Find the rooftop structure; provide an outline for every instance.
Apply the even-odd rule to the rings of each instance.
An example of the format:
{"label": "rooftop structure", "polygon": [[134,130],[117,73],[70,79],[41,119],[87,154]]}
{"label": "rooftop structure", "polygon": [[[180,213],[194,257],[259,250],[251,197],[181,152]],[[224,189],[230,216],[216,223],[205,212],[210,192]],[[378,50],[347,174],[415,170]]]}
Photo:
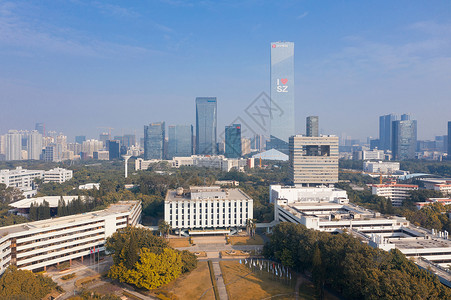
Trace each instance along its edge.
{"label": "rooftop structure", "polygon": [[253,200],[249,196],[239,189],[225,189],[215,185],[210,187],[191,187],[187,191],[180,187],[176,190],[169,190],[167,193],[164,206],[164,218],[171,226],[174,229],[185,235],[212,233],[234,233],[246,225],[247,220],[253,218]]}

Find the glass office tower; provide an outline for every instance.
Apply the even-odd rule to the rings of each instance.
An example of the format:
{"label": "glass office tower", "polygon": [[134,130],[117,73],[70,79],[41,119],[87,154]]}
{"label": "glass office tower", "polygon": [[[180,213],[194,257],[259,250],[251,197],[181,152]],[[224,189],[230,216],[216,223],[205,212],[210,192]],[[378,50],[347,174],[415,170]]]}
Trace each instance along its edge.
{"label": "glass office tower", "polygon": [[392,153],[395,160],[399,160],[414,159],[417,142],[417,120],[399,120],[392,122],[392,132],[393,136],[392,147]]}
{"label": "glass office tower", "polygon": [[239,124],[232,124],[234,125],[226,126],[225,129],[225,156],[228,158],[240,158],[242,153],[241,142],[241,125]]}
{"label": "glass office tower", "polygon": [[392,139],[393,141],[392,132],[392,122],[397,120],[397,118],[394,114],[390,114],[388,115],[380,116],[379,125],[379,150],[391,150],[392,148]]}
{"label": "glass office tower", "polygon": [[271,114],[270,139],[268,149],[273,148],[288,154],[288,141],[290,137],[295,135],[294,100],[294,42],[272,42],[271,45],[270,95],[271,99]]}
{"label": "glass office tower", "polygon": [[193,125],[169,125],[168,128],[168,159],[175,157],[187,157],[192,155],[192,145]]}
{"label": "glass office tower", "polygon": [[308,116],[306,120],[306,136],[309,137],[318,137],[319,135],[319,117],[317,116]]}
{"label": "glass office tower", "polygon": [[203,155],[214,155],[218,152],[216,150],[217,136],[217,101],[216,97],[197,97],[196,100],[196,154]]}
{"label": "glass office tower", "polygon": [[165,131],[165,122],[158,122],[156,123],[152,123],[148,126],[144,126],[144,159],[148,160],[151,159],[164,159]]}

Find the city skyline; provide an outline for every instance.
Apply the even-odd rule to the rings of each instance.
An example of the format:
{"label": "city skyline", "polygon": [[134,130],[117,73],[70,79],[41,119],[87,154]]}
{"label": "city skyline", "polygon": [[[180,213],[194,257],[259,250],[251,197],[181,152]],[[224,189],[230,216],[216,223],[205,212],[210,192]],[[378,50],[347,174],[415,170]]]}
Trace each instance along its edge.
{"label": "city skyline", "polygon": [[279,40],[292,41],[299,46],[295,49],[296,92],[296,134],[305,132],[305,116],[318,115],[322,119],[320,132],[363,139],[367,136],[377,137],[378,115],[409,112],[418,120],[418,139],[431,139],[436,135],[446,134],[445,125],[449,117],[448,102],[451,43],[448,34],[451,29],[448,13],[451,3],[444,1],[434,4],[384,1],[369,5],[351,0],[346,6],[334,1],[316,3],[232,1],[228,3],[155,1],[151,4],[120,2],[110,5],[80,1],[61,2],[56,5],[52,2],[4,1],[0,5],[0,33],[2,108],[0,119],[0,132],[5,133],[9,129],[33,129],[35,123],[44,122],[47,130],[60,130],[72,137],[76,135],[93,135],[96,127],[107,126],[115,128],[114,134],[140,132],[143,124],[164,118],[168,124],[194,123],[194,109],[191,100],[200,95],[215,95],[218,100],[218,128],[224,128],[243,112],[261,92],[269,93],[269,42]]}

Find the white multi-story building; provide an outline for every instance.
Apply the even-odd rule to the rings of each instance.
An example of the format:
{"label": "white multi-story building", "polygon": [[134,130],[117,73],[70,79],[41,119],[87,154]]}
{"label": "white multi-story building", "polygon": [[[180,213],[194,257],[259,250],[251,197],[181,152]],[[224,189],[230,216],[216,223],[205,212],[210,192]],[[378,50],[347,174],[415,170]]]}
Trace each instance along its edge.
{"label": "white multi-story building", "polygon": [[398,162],[385,162],[379,161],[375,162],[369,161],[364,161],[363,164],[363,169],[365,172],[376,173],[389,174],[393,174],[400,170],[400,163]]}
{"label": "white multi-story building", "polygon": [[423,184],[425,189],[427,189],[441,192],[444,195],[451,195],[451,179],[449,178],[428,178],[420,180]]}
{"label": "white multi-story building", "polygon": [[106,239],[119,229],[129,226],[135,226],[140,222],[141,214],[141,203],[136,201],[128,201],[110,205],[107,209],[88,213],[57,218],[10,226],[0,228],[0,275],[10,264],[20,269],[36,271],[45,270],[47,267],[65,262],[71,262],[75,259],[82,259],[89,255],[94,248],[100,252],[105,251],[105,245]]}
{"label": "white multi-story building", "polygon": [[73,171],[62,168],[55,168],[44,172],[43,178],[45,183],[53,182],[58,183],[62,183],[66,181],[71,179],[73,176]]}
{"label": "white multi-story building", "polygon": [[34,189],[34,179],[42,179],[44,175],[44,171],[40,170],[28,170],[21,167],[17,167],[16,169],[12,170],[4,169],[0,171],[0,183],[4,184],[8,187],[14,187],[19,189],[22,191]]}
{"label": "white multi-story building", "polygon": [[171,226],[171,228],[184,234],[204,234],[208,232],[213,233],[234,233],[240,228],[245,227],[248,219],[253,219],[253,200],[240,189],[226,189],[215,186],[209,187],[190,187],[189,191],[182,188],[175,190],[169,190],[167,193],[164,206],[164,218]]}
{"label": "white multi-story building", "polygon": [[35,130],[28,133],[27,138],[27,151],[28,159],[31,160],[39,160],[42,153],[43,143],[42,135],[37,131]]}
{"label": "white multi-story building", "polygon": [[370,185],[373,195],[381,196],[391,200],[393,206],[401,206],[404,199],[410,197],[410,192],[414,190],[418,190],[418,185],[399,184],[395,182],[392,182],[387,184],[374,184]]}
{"label": "white multi-story building", "polygon": [[353,159],[356,160],[383,160],[385,159],[385,155],[383,150],[363,150],[361,151],[355,151],[353,154]]}
{"label": "white multi-story building", "polygon": [[286,203],[305,202],[324,202],[344,203],[348,203],[349,201],[346,191],[340,189],[328,187],[296,187],[292,186],[270,185],[270,202],[274,203],[278,200],[283,199],[289,201]]}

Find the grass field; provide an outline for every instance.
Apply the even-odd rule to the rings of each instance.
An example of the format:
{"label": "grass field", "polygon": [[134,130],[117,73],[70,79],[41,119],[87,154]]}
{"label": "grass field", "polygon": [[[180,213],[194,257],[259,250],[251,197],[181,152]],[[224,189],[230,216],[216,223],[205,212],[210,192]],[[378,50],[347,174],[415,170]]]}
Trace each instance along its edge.
{"label": "grass field", "polygon": [[194,270],[188,274],[183,275],[176,280],[168,284],[157,289],[152,291],[155,295],[162,294],[171,299],[199,299],[204,292],[208,290],[201,299],[206,300],[214,300],[214,294],[213,289],[210,289],[212,286],[209,269],[206,261],[198,262],[198,267]]}
{"label": "grass field", "polygon": [[277,295],[282,295],[271,299],[293,299],[294,295],[294,285],[291,287],[277,281],[273,280],[271,275],[264,273],[261,274],[251,273],[250,269],[236,261],[221,261],[220,264],[229,299],[233,300],[246,299],[262,299]]}
{"label": "grass field", "polygon": [[265,243],[264,242],[261,236],[257,235],[253,236],[255,237],[243,236],[237,236],[229,237],[230,243],[233,245],[262,245]]}
{"label": "grass field", "polygon": [[174,248],[186,247],[190,247],[189,238],[172,238],[170,239],[169,240],[169,245]]}

